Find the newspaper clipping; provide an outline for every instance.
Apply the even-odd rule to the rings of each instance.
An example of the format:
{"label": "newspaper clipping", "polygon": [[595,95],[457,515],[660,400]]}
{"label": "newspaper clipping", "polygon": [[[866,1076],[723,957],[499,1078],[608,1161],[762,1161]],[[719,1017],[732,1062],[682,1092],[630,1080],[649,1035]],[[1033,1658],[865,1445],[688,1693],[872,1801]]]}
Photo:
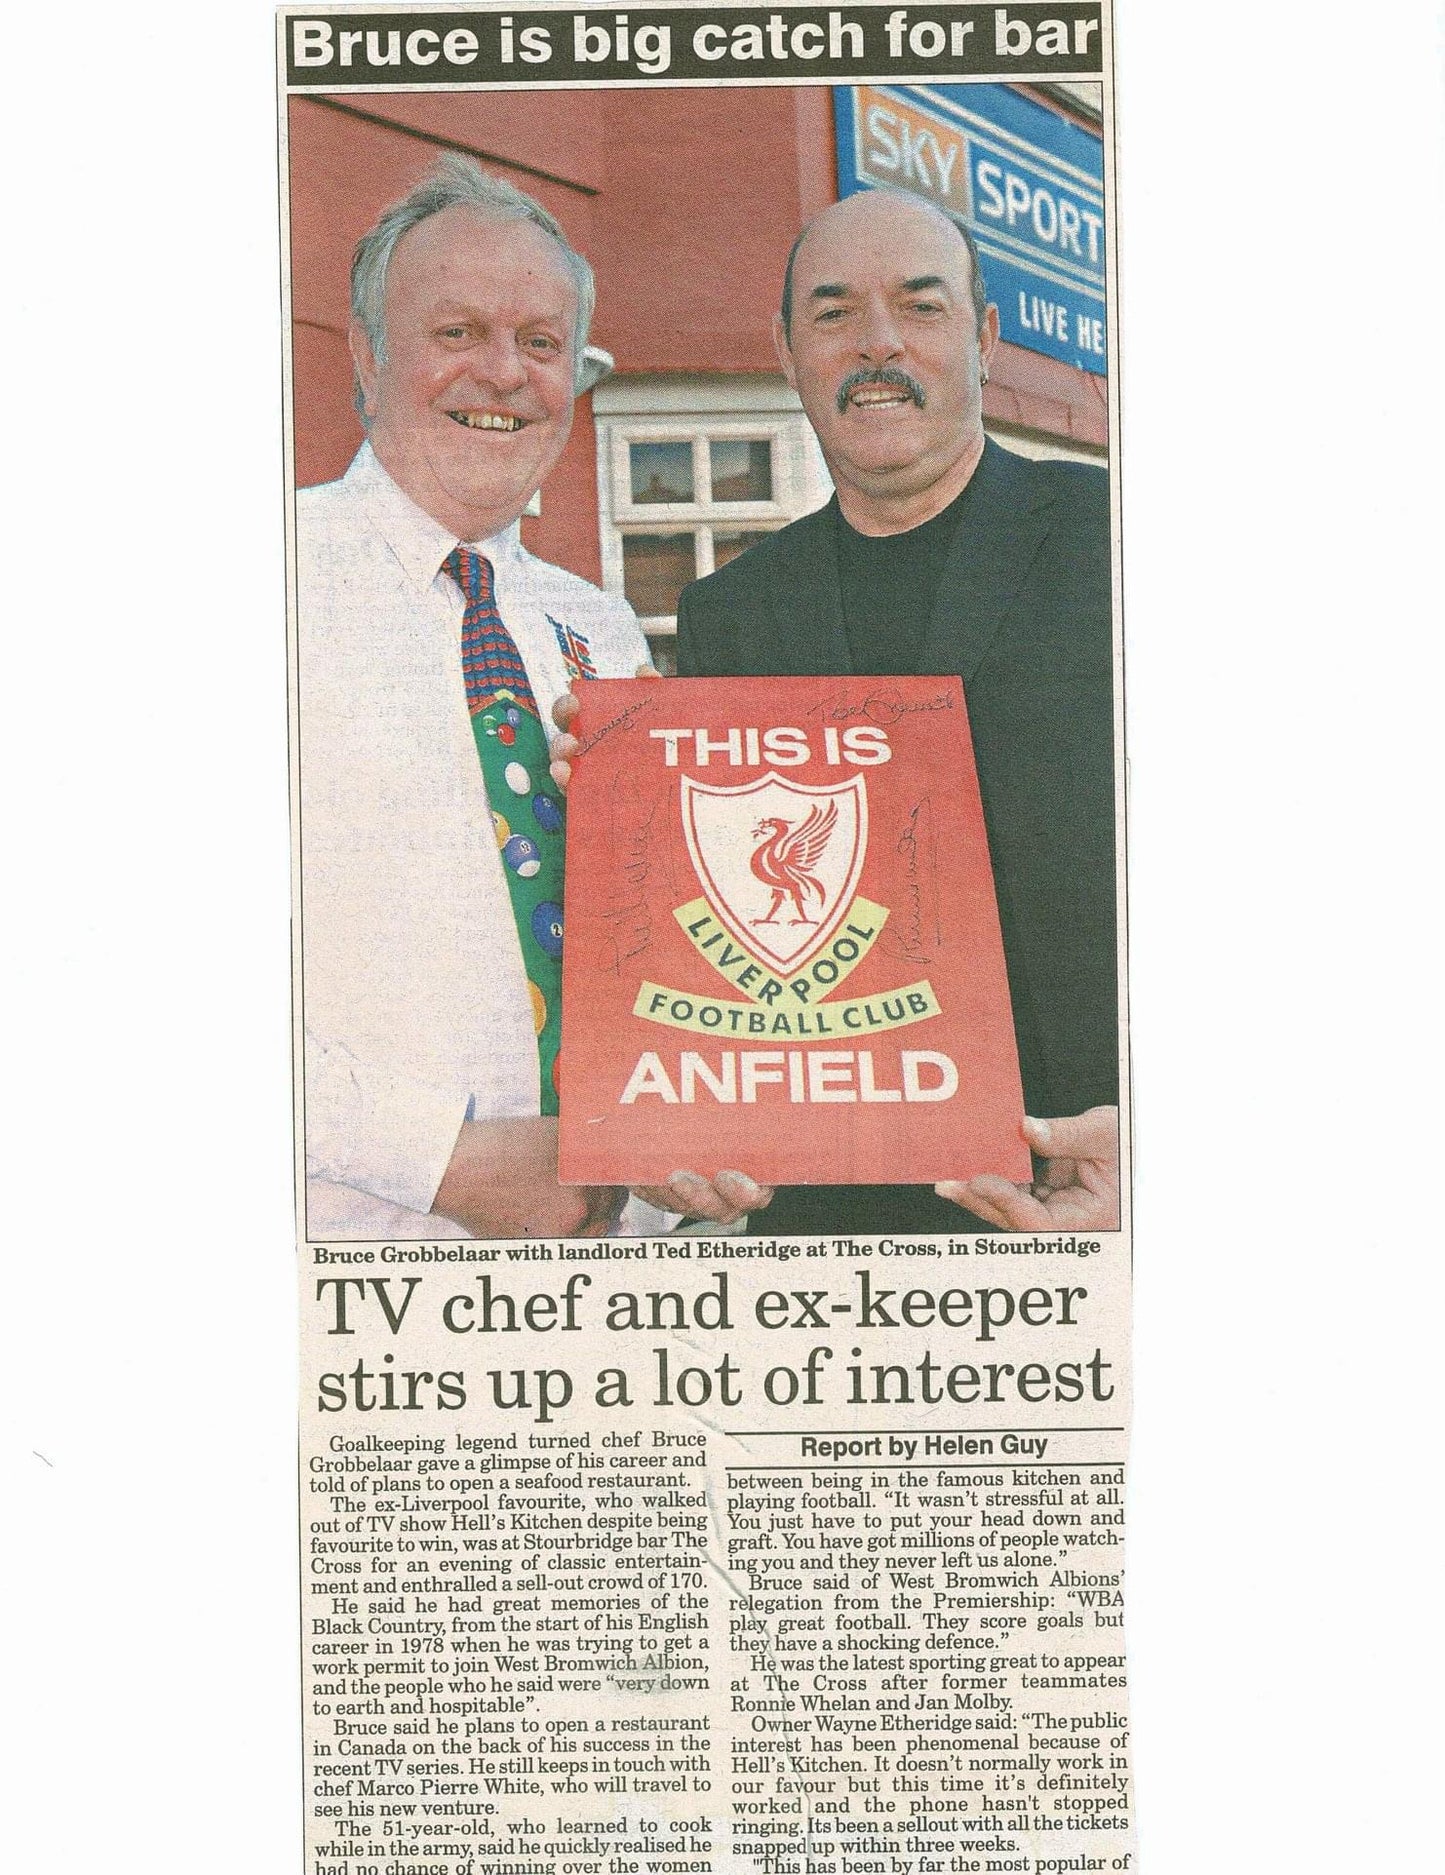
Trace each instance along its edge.
{"label": "newspaper clipping", "polygon": [[[283,8],[277,17],[288,362],[300,1314],[300,1509],[307,1870],[409,1875],[949,1875],[1127,1870],[1135,1866],[1123,1606],[1130,1281],[1122,932],[1122,771],[1110,6],[1106,5]],[[937,881],[964,870],[902,774],[864,795],[900,723],[980,802],[982,886],[968,904],[1003,962],[1009,1150],[914,1172],[910,1141],[942,1138],[936,1103],[971,1084],[968,1026],[889,999],[897,985],[971,981]],[[700,953],[701,992],[642,1014],[643,1044],[569,1061],[561,965],[566,857],[580,932],[643,977],[665,952]],[[686,1162],[660,1185],[562,1184],[557,1144],[583,1088],[685,1143]],[[628,806],[629,744],[604,684],[651,670],[657,783],[702,806],[694,852]],[[812,786],[787,682],[846,679],[811,745],[839,771]],[[566,803],[611,729],[597,842],[569,850]],[[850,1150],[873,1106],[898,1144],[893,1183],[849,1182]],[[674,678],[710,680],[714,705],[675,722],[665,701]],[[928,677],[964,701],[924,726]]]}

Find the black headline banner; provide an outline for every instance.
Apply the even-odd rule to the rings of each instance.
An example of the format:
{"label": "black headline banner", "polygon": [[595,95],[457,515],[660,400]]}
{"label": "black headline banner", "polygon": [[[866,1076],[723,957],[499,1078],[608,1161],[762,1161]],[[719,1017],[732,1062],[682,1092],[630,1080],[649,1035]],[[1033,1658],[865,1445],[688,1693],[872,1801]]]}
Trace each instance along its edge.
{"label": "black headline banner", "polygon": [[1102,70],[1102,6],[1053,0],[1017,0],[1009,5],[734,8],[589,8],[572,12],[424,12],[318,11],[282,15],[288,88],[334,92],[356,87],[412,88],[598,81],[658,82],[841,79],[884,76],[1029,78],[1099,77]]}

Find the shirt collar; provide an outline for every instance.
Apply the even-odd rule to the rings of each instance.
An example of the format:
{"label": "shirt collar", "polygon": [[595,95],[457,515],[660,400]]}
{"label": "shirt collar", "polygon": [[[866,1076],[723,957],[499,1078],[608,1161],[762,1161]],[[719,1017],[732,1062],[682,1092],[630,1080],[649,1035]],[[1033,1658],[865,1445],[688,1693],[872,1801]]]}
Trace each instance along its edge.
{"label": "shirt collar", "polygon": [[[368,441],[363,444],[344,477],[345,483],[363,496],[378,534],[384,539],[418,593],[430,591],[447,556],[459,544],[457,537],[409,498],[383,468]],[[486,540],[466,543],[496,565],[521,560],[520,518]]]}

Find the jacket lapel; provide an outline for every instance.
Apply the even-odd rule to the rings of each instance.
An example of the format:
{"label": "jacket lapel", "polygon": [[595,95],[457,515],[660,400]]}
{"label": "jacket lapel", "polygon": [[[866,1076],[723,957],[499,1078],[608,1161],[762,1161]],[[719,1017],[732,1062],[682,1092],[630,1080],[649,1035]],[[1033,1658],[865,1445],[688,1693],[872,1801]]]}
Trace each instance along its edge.
{"label": "jacket lapel", "polygon": [[1029,464],[988,441],[975,476],[975,487],[950,552],[917,668],[921,671],[957,674],[967,686],[1009,614],[1047,531],[1048,495],[1039,493],[1039,479],[1029,474]]}

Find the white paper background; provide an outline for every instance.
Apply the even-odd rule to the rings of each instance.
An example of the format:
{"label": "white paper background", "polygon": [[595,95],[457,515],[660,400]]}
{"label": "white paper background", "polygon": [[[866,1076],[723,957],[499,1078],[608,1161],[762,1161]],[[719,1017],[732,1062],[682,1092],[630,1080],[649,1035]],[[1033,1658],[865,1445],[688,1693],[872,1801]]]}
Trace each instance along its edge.
{"label": "white paper background", "polygon": [[[1120,18],[1126,525],[1139,1258],[1130,1625],[1142,1865],[1151,1875],[1411,1868],[1431,1854],[1422,1801],[1439,1756],[1426,1716],[1439,1575],[1427,1542],[1440,1200],[1427,1021],[1437,997],[1439,584],[1442,31],[1438,5],[1132,4]],[[6,1561],[21,1664],[10,1852],[15,1868],[255,1875],[299,1866],[283,595],[270,9],[248,0],[207,8],[170,3],[146,9],[63,8],[10,30],[7,397],[11,713],[3,748],[14,834],[7,939],[21,1046],[11,1071]]]}

